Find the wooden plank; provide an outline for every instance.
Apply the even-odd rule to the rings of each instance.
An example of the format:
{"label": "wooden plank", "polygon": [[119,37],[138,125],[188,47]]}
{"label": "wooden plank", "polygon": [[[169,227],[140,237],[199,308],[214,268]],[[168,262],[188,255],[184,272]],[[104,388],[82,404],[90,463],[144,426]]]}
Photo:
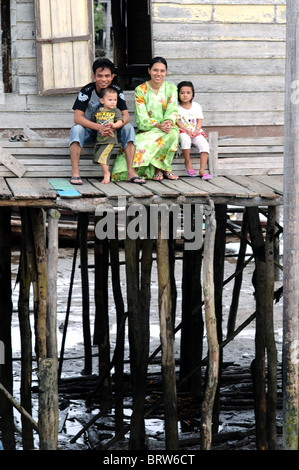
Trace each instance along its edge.
{"label": "wooden plank", "polygon": [[81,197],[81,196],[80,192],[76,190],[74,186],[66,179],[64,178],[56,178],[52,179],[49,179],[49,182],[57,192],[60,197],[63,198],[76,198]]}
{"label": "wooden plank", "polygon": [[207,192],[199,188],[192,186],[187,182],[183,180],[180,179],[176,180],[168,180],[164,178],[163,183],[164,184],[170,188],[176,190],[183,195],[187,197],[192,197],[196,196],[200,197],[203,196],[207,196],[208,194]]}
{"label": "wooden plank", "polygon": [[99,197],[104,196],[104,193],[100,189],[95,187],[92,183],[92,182],[97,180],[92,179],[88,180],[86,179],[82,179],[82,185],[77,185],[76,188],[80,193],[82,196],[87,197]]}
{"label": "wooden plank", "polygon": [[263,175],[261,176],[255,176],[256,180],[267,186],[271,188],[276,192],[281,195],[283,195],[283,176],[277,176],[279,175],[271,176],[267,175]]}
{"label": "wooden plank", "polygon": [[210,196],[214,196],[225,195],[226,193],[227,192],[219,191],[219,186],[215,186],[211,184],[210,183],[214,180],[207,180],[205,181],[198,177],[184,177],[186,178],[181,178],[181,180],[194,187],[203,191],[208,195]]}
{"label": "wooden plank", "polygon": [[180,195],[179,191],[178,191],[173,188],[167,187],[163,182],[159,182],[151,180],[147,180],[145,185],[143,185],[155,194],[161,197],[177,197]]}
{"label": "wooden plank", "polygon": [[107,184],[102,183],[96,180],[92,180],[92,184],[101,191],[109,198],[111,199],[115,199],[119,197],[123,197],[127,198],[131,196],[131,195],[126,189],[119,186],[113,182],[111,182]]}
{"label": "wooden plank", "polygon": [[21,177],[25,174],[27,170],[25,166],[23,165],[15,158],[5,149],[1,147],[0,148],[0,162],[10,170],[16,175],[19,177]]}
{"label": "wooden plank", "polygon": [[56,193],[50,187],[49,183],[45,180],[38,180],[34,178],[7,178],[6,182],[11,191],[13,195],[16,199],[37,199],[56,198]]}
{"label": "wooden plank", "polygon": [[274,199],[279,197],[278,195],[271,190],[271,188],[264,185],[255,179],[255,177],[241,176],[231,176],[226,178],[238,184],[243,186],[254,192],[258,193],[261,198]]}
{"label": "wooden plank", "polygon": [[124,189],[130,193],[130,194],[136,198],[150,197],[153,196],[153,192],[146,188],[142,185],[128,182],[126,181],[122,181],[124,182],[116,182],[115,184],[123,189]]}
{"label": "wooden plank", "polygon": [[254,154],[259,153],[270,154],[274,153],[275,154],[279,154],[283,153],[284,149],[283,145],[279,146],[271,145],[267,146],[259,145],[251,146],[247,144],[245,147],[245,145],[241,146],[219,146],[219,154],[229,154],[227,155],[236,154],[241,154],[247,153]]}
{"label": "wooden plank", "polygon": [[221,176],[213,178],[210,183],[226,191],[226,195],[228,196],[232,196],[246,198],[250,198],[257,197],[259,193],[254,193],[254,192],[231,181]]}
{"label": "wooden plank", "polygon": [[5,179],[0,177],[0,199],[8,199],[13,196],[5,181]]}

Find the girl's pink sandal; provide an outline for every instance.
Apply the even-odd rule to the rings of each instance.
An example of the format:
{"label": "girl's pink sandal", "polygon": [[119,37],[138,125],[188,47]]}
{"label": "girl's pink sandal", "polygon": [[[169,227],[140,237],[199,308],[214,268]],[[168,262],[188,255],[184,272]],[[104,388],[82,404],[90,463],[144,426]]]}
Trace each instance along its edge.
{"label": "girl's pink sandal", "polygon": [[208,174],[202,174],[204,175],[199,175],[200,178],[204,180],[208,180],[212,179],[212,175]]}
{"label": "girl's pink sandal", "polygon": [[197,176],[195,171],[193,170],[195,169],[190,169],[188,170],[187,168],[186,172],[187,171],[188,176],[195,177]]}

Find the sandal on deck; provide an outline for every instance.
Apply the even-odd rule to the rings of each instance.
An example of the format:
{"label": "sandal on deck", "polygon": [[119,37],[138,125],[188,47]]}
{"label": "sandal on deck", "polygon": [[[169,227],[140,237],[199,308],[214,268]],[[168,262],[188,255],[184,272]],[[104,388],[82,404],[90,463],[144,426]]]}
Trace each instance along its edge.
{"label": "sandal on deck", "polygon": [[[180,178],[176,175],[170,172],[166,172],[165,174],[164,172],[164,178],[169,179],[167,180],[175,181],[179,179]],[[173,176],[176,178],[172,178],[168,176]]]}
{"label": "sandal on deck", "polygon": [[70,181],[71,184],[76,185],[80,185],[84,184],[82,182],[82,180],[80,176],[75,176],[77,177],[71,177],[69,181]]}
{"label": "sandal on deck", "polygon": [[152,180],[155,181],[161,182],[163,179],[163,173],[161,172],[156,173],[153,177]]}
{"label": "sandal on deck", "polygon": [[209,180],[213,178],[212,175],[208,174],[202,174],[204,175],[199,175],[200,178],[204,180]]}
{"label": "sandal on deck", "polygon": [[137,184],[144,184],[147,182],[144,179],[138,176],[135,176],[131,178],[126,181],[132,183]]}
{"label": "sandal on deck", "polygon": [[195,171],[192,167],[192,169],[187,169],[186,171],[188,176],[192,177],[196,177],[197,176]]}

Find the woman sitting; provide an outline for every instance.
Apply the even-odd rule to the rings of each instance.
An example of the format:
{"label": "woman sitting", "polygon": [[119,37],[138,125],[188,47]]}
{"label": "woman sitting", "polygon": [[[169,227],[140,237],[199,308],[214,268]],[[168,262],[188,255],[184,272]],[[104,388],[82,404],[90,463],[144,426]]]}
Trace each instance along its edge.
{"label": "woman sitting", "polygon": [[[138,128],[136,139],[136,146],[133,167],[140,177],[160,181],[164,178],[174,180],[178,179],[178,176],[172,173],[172,160],[177,149],[179,133],[176,123],[178,115],[177,88],[175,85],[164,80],[167,73],[167,62],[161,57],[155,57],[151,62],[148,69],[150,80],[138,86],[135,90],[135,117]],[[112,179],[115,181],[127,179],[127,164],[124,152],[121,152],[116,158],[112,173]]]}

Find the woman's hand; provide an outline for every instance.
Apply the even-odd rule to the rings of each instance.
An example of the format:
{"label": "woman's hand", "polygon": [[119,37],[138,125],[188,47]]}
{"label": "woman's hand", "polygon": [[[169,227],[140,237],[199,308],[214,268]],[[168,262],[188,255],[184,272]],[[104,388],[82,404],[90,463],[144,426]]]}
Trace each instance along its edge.
{"label": "woman's hand", "polygon": [[172,122],[169,120],[166,121],[164,121],[161,125],[160,130],[161,128],[162,132],[164,132],[168,134],[170,131],[172,126]]}

